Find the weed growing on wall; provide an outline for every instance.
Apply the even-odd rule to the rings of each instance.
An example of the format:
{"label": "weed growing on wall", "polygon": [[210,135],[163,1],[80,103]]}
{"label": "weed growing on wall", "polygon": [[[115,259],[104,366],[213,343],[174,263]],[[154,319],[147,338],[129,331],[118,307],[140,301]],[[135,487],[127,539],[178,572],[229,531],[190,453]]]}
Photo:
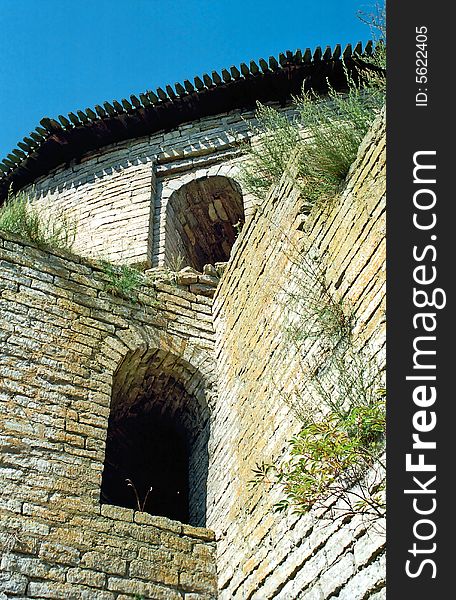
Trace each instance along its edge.
{"label": "weed growing on wall", "polygon": [[127,265],[117,265],[105,260],[101,260],[100,265],[103,272],[106,276],[105,287],[105,291],[117,297],[136,303],[138,302],[138,293],[141,287],[145,282],[144,275],[138,270]]}
{"label": "weed growing on wall", "polygon": [[330,88],[327,100],[322,101],[313,93],[304,94],[297,101],[300,122],[310,136],[310,140],[301,144],[297,152],[298,183],[304,198],[310,206],[319,201],[329,201],[340,191],[351,166],[357,156],[358,148],[383,104],[383,98],[380,90],[373,87],[362,88],[349,79],[349,92],[344,95]]}
{"label": "weed growing on wall", "polygon": [[[385,87],[383,74],[372,72],[361,77],[362,83],[356,83],[347,73],[348,91],[342,94],[330,87],[327,97],[322,99],[312,92],[303,94],[295,100],[296,118],[290,121],[273,108],[259,105],[256,113],[257,123],[253,128],[253,133],[259,137],[252,145],[246,148],[249,160],[245,161],[241,174],[245,187],[259,199],[264,199],[272,186],[278,183],[284,172],[288,172],[300,190],[308,212],[315,203],[331,200],[341,189],[350,168],[356,157],[359,146],[375,117],[383,106],[385,98]],[[290,171],[290,156],[295,157]]]}
{"label": "weed growing on wall", "polygon": [[299,251],[299,258],[295,259],[289,254],[289,258],[294,264],[294,269],[290,274],[288,287],[283,292],[288,312],[291,318],[291,323],[287,330],[291,343],[298,348],[307,339],[313,339],[326,340],[333,349],[340,343],[348,341],[351,337],[352,323],[352,316],[350,307],[340,299],[337,299],[331,291],[325,275],[317,261],[310,258],[305,254]]}
{"label": "weed growing on wall", "polygon": [[359,10],[357,13],[359,20],[369,27],[371,38],[375,43],[375,53],[367,61],[372,65],[386,69],[386,37],[387,33],[386,22],[386,2],[376,2],[369,11],[363,10]]}
{"label": "weed growing on wall", "polygon": [[280,485],[284,496],[276,505],[278,511],[292,510],[303,514],[312,508],[319,509],[333,517],[362,514],[371,520],[382,518],[385,513],[384,465],[381,457],[384,449],[385,433],[385,394],[378,369],[366,351],[355,351],[360,344],[353,332],[354,315],[349,303],[336,296],[328,282],[321,261],[311,255],[309,249],[293,241],[288,232],[281,232],[282,237],[287,240],[287,255],[290,265],[286,287],[281,287],[279,301],[288,315],[289,325],[284,335],[300,367],[300,376],[290,392],[282,396],[302,424],[299,433],[290,440],[286,458],[278,462],[262,462],[257,465],[251,485],[266,483]]}
{"label": "weed growing on wall", "polygon": [[173,254],[169,260],[168,259],[168,264],[169,268],[173,273],[177,274],[186,264],[185,258],[183,255],[179,254]]}
{"label": "weed growing on wall", "polygon": [[271,187],[279,181],[283,173],[288,170],[290,163],[290,158],[295,152],[300,140],[300,131],[296,124],[273,108],[258,104],[256,113],[257,123],[253,129],[253,133],[259,136],[259,140],[251,145],[245,147],[250,161],[245,161],[241,167],[241,178],[247,190],[254,194],[258,199],[264,199]]}
{"label": "weed growing on wall", "polygon": [[21,192],[16,195],[10,194],[6,202],[0,209],[0,229],[18,236],[27,241],[36,244],[39,248],[58,249],[70,251],[74,243],[76,232],[75,223],[64,214],[57,215],[45,214],[38,208],[31,203],[31,199],[25,193]]}
{"label": "weed growing on wall", "polygon": [[163,272],[164,280],[175,286],[177,285],[178,278],[178,274],[186,265],[186,261],[184,256],[180,254],[172,254],[168,261],[168,265],[167,270]]}
{"label": "weed growing on wall", "polygon": [[307,381],[313,388],[313,402],[308,396],[293,398],[293,407],[303,423],[301,431],[289,441],[288,458],[278,464],[262,462],[255,467],[252,484],[257,485],[261,482],[281,485],[285,496],[275,505],[278,511],[292,510],[302,514],[312,509],[329,510],[333,518],[362,514],[374,520],[383,517],[385,513],[385,496],[384,467],[381,456],[384,449],[386,417],[385,404],[385,390],[379,387],[377,379],[372,377],[365,357],[347,351],[332,364],[332,377],[327,381],[317,375]]}
{"label": "weed growing on wall", "polygon": [[[283,484],[286,497],[277,507],[282,510],[290,507],[305,513],[312,507],[326,508],[331,505],[342,515],[360,513],[373,517],[382,517],[385,511],[384,484],[381,455],[384,449],[386,421],[385,402],[385,390],[380,387],[380,378],[364,352],[358,353],[349,345],[339,353],[335,353],[324,367],[310,375],[307,381],[308,396],[304,398],[298,394],[292,402],[303,423],[303,428],[290,442],[290,459],[281,464],[277,472],[278,479]],[[372,469],[370,482],[365,476]]]}
{"label": "weed growing on wall", "polygon": [[135,496],[136,505],[136,509],[140,512],[144,512],[145,508],[150,492],[152,492],[153,488],[149,487],[142,501],[140,500],[138,491],[135,485],[128,477],[125,481],[128,487],[132,488]]}

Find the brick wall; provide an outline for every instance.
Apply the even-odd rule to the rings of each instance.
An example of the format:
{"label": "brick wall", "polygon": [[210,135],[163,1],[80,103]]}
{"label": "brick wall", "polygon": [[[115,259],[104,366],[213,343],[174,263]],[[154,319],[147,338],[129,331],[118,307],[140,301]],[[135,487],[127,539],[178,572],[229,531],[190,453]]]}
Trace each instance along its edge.
{"label": "brick wall", "polygon": [[[216,504],[209,514],[208,525],[217,532],[220,599],[321,599],[334,598],[352,600],[384,597],[384,538],[380,530],[369,528],[361,516],[334,521],[328,511],[326,521],[316,520],[314,512],[302,517],[274,512],[272,505],[282,497],[280,489],[263,486],[253,489],[249,485],[256,462],[279,462],[284,456],[288,441],[299,429],[299,424],[285,399],[298,386],[306,390],[305,373],[289,335],[295,250],[300,244],[307,248],[308,257],[318,257],[334,295],[353,307],[357,351],[363,348],[372,365],[384,367],[384,267],[385,151],[384,120],[379,120],[361,149],[346,190],[340,199],[325,209],[316,209],[307,217],[301,216],[299,191],[285,178],[246,225],[214,299],[214,323],[216,331],[216,361],[218,368],[219,398],[213,420],[214,457],[221,466],[211,484],[217,489]],[[318,342],[307,342],[306,355],[311,355]]]}
{"label": "brick wall", "polygon": [[[106,277],[94,262],[61,253],[43,251],[4,234],[0,239],[1,346],[0,373],[0,529],[1,535],[0,598],[94,598],[118,600],[136,597],[196,600],[216,597],[216,566],[220,599],[232,599],[379,600],[384,597],[384,535],[360,517],[332,521],[329,514],[279,515],[271,509],[282,493],[277,489],[249,487],[256,461],[280,460],[299,425],[284,397],[306,381],[288,336],[291,314],[286,305],[294,284],[293,249],[300,243],[323,264],[332,293],[352,306],[357,350],[362,350],[379,369],[384,367],[384,120],[380,120],[363,145],[344,194],[325,210],[315,210],[303,219],[299,193],[285,177],[263,205],[246,210],[247,222],[235,243],[230,261],[212,303],[214,273],[181,273],[178,286],[159,278],[160,272],[152,269],[135,305],[105,292]],[[141,379],[152,383],[157,375],[157,357],[188,394],[207,408],[210,416],[206,472],[198,472],[202,454],[197,446],[194,455],[196,490],[205,479],[205,529],[136,511],[100,503],[100,489],[113,382],[124,398],[141,398]],[[184,156],[170,153],[156,162],[176,169],[166,176],[156,167],[157,183],[164,205],[172,192],[172,178],[195,178],[177,165]],[[201,494],[195,496],[195,514],[201,519]],[[72,189],[61,170],[64,191]],[[230,176],[227,172],[210,172],[214,175]]]}
{"label": "brick wall", "polygon": [[[68,165],[63,165],[37,180],[29,190],[41,208],[46,207],[53,215],[65,213],[76,226],[76,242],[73,250],[83,255],[98,258],[103,257],[115,262],[156,266],[165,264],[165,232],[174,231],[176,225],[172,215],[168,216],[168,201],[171,195],[182,186],[194,180],[215,176],[226,176],[238,182],[239,163],[243,160],[240,144],[249,137],[249,121],[254,121],[254,112],[237,110],[227,114],[210,117],[179,126],[175,131],[158,133],[109,146],[95,153],[88,154]],[[244,191],[244,204],[247,215],[252,210],[254,198]]]}
{"label": "brick wall", "polygon": [[[195,600],[215,597],[216,584],[214,535],[211,531],[129,509],[100,504],[100,487],[113,378],[127,357],[159,353],[176,367],[172,372],[186,390],[212,405],[214,392],[213,337],[209,299],[163,282],[144,285],[137,304],[115,298],[103,290],[106,277],[95,264],[62,254],[43,251],[7,236],[0,237],[1,350],[0,367],[0,598],[125,599],[134,597]],[[196,378],[204,388],[197,391],[191,387]],[[192,380],[183,379],[190,368]]]}

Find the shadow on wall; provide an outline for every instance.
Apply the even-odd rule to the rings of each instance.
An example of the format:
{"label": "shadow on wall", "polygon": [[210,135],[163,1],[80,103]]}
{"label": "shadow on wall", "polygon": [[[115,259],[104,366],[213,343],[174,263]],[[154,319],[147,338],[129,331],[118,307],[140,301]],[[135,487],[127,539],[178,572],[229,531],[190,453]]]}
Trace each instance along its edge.
{"label": "shadow on wall", "polygon": [[115,375],[114,380],[101,491],[101,503],[139,509],[154,515],[164,516],[197,526],[204,526],[206,519],[206,493],[208,469],[208,445],[210,429],[209,411],[206,400],[206,392],[201,374],[189,364],[169,352],[148,350],[142,353],[138,351],[126,356]]}
{"label": "shadow on wall", "polygon": [[169,266],[174,257],[182,256],[184,266],[190,266],[199,271],[203,270],[204,265],[228,261],[232,247],[239,231],[245,221],[243,199],[240,186],[230,178],[222,176],[213,176],[195,180],[184,185],[171,195],[167,205],[165,243],[165,266]]}

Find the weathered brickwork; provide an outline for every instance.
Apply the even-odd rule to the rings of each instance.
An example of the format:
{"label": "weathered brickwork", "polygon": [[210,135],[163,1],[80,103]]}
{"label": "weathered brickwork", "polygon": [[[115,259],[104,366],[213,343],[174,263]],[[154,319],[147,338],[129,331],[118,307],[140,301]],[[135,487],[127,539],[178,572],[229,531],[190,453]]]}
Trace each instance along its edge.
{"label": "weathered brickwork", "polygon": [[[280,489],[248,486],[256,462],[281,459],[299,423],[283,398],[306,381],[288,334],[290,319],[287,303],[294,290],[294,249],[300,244],[323,265],[332,294],[353,308],[355,345],[381,370],[384,366],[384,240],[385,148],[384,119],[379,119],[360,150],[344,194],[328,207],[302,216],[299,192],[286,177],[260,207],[243,192],[237,178],[240,155],[237,143],[247,127],[237,113],[182,126],[178,131],[105,149],[103,153],[56,171],[36,184],[37,195],[44,191],[59,209],[72,209],[80,218],[76,248],[124,262],[163,265],[180,249],[188,216],[184,185],[210,178],[225,178],[223,185],[243,194],[245,225],[235,239],[228,264],[205,265],[202,273],[188,267],[173,275],[152,267],[135,303],[114,297],[105,290],[107,277],[95,262],[63,253],[43,251],[5,234],[0,237],[0,453],[0,599],[51,598],[124,600],[128,598],[179,599],[384,600],[384,535],[359,516],[333,520],[329,513],[300,516],[273,512]],[[182,429],[189,431],[189,524],[100,501],[108,426],[113,413],[121,421],[124,413],[145,403],[153,415],[176,416]],[[226,197],[208,204],[216,222],[229,208]],[[165,238],[182,212],[180,240]],[[309,356],[317,347],[309,341]]]}
{"label": "weathered brickwork", "polygon": [[[212,406],[214,392],[213,337],[209,298],[160,282],[143,286],[137,306],[104,293],[103,273],[93,265],[70,257],[42,251],[5,236],[1,241],[1,375],[0,386],[1,442],[0,541],[1,555],[0,596],[4,598],[124,599],[136,597],[192,600],[215,597],[216,584],[214,535],[208,530],[124,508],[100,504],[100,486],[114,373],[127,357],[159,353],[183,387]],[[191,384],[200,381],[199,392]],[[134,377],[135,371],[128,371],[127,376]]]}
{"label": "weathered brickwork", "polygon": [[[174,192],[188,183],[217,176],[227,177],[241,186],[238,175],[242,154],[240,146],[250,135],[249,122],[254,122],[253,111],[234,111],[228,114],[205,118],[181,126],[172,132],[155,134],[106,147],[99,152],[90,154],[74,164],[64,165],[36,181],[30,190],[41,206],[52,207],[53,214],[66,213],[76,225],[75,251],[84,255],[132,264],[163,265],[179,252],[179,247],[165,242],[165,233],[174,232],[179,223],[168,209],[168,201]],[[254,198],[243,190],[244,209],[247,215],[253,210]]]}
{"label": "weathered brickwork", "polygon": [[[246,225],[240,237],[214,301],[214,322],[217,334],[216,357],[220,393],[214,418],[215,461],[223,464],[212,483],[219,491],[216,505],[208,514],[208,525],[217,532],[220,599],[302,598],[306,600],[333,598],[351,600],[381,597],[384,580],[384,536],[367,528],[361,517],[319,522],[312,513],[304,517],[274,513],[272,505],[281,498],[281,490],[262,486],[252,490],[249,484],[256,463],[280,461],[288,439],[299,430],[299,424],[284,399],[305,376],[288,333],[292,287],[289,279],[296,247],[302,244],[326,266],[326,276],[334,296],[352,305],[358,349],[364,347],[373,364],[384,367],[384,268],[385,148],[384,123],[381,119],[361,149],[346,191],[338,201],[325,210],[314,210],[307,218],[300,215],[300,194],[286,178]],[[313,353],[311,341],[307,353]]]}

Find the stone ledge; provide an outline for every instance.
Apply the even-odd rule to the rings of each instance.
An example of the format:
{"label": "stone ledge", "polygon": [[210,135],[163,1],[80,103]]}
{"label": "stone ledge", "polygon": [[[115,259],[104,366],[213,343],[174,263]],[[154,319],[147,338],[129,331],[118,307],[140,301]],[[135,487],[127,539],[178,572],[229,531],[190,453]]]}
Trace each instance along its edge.
{"label": "stone ledge", "polygon": [[196,296],[212,298],[219,283],[227,263],[216,263],[215,265],[209,264],[205,265],[202,272],[196,270],[188,266],[176,272],[164,267],[156,267],[145,271],[145,275],[153,281],[158,287],[162,283],[174,284],[178,294],[182,290]]}
{"label": "stone ledge", "polygon": [[134,518],[134,510],[122,507],[114,506],[115,505],[101,504],[101,515],[112,519],[125,521],[129,522],[133,522]]}
{"label": "stone ledge", "polygon": [[212,530],[202,527],[198,527],[187,524],[161,516],[151,515],[149,513],[112,505],[101,504],[100,515],[117,521],[130,522],[139,525],[149,525],[159,529],[209,542],[215,541],[215,534]]}

